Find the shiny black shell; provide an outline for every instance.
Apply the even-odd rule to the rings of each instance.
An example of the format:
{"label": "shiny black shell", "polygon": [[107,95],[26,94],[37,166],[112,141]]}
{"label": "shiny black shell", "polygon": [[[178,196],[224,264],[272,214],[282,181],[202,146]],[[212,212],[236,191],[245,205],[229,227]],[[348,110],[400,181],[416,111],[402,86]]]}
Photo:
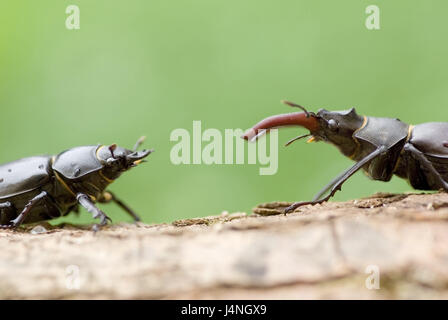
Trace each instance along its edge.
{"label": "shiny black shell", "polygon": [[[6,224],[20,213],[31,199],[43,191],[47,192],[49,199],[35,204],[24,223],[35,222],[50,219],[68,214],[77,204],[75,195],[72,187],[83,182],[86,176],[102,169],[103,165],[97,158],[96,153],[100,146],[82,146],[70,149],[55,156],[38,156],[25,158],[8,163],[0,165],[0,203],[5,204],[10,203],[9,207],[0,208],[0,224]],[[100,190],[102,185],[97,186]]]}
{"label": "shiny black shell", "polygon": [[35,156],[14,161],[6,164],[0,165],[0,200],[9,198],[35,190],[50,182],[51,168],[51,157],[47,156]]}
{"label": "shiny black shell", "polygon": [[98,159],[96,154],[100,146],[86,146],[76,147],[65,151],[61,153],[55,158],[52,168],[66,178],[71,180],[80,178],[88,174],[102,169],[103,165]]}
{"label": "shiny black shell", "polygon": [[354,138],[361,144],[361,151],[358,155],[358,160],[363,157],[372,152],[380,146],[385,146],[388,151],[378,156],[362,169],[374,180],[387,181],[391,180],[398,161],[409,134],[409,125],[397,119],[389,118],[385,118],[367,117],[365,126],[361,128],[354,134]]}

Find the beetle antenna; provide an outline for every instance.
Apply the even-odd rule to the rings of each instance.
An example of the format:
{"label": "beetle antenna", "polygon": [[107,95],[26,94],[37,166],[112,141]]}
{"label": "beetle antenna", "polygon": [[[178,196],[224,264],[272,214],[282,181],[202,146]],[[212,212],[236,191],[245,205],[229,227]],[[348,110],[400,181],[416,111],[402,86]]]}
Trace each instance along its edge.
{"label": "beetle antenna", "polygon": [[285,100],[281,100],[282,103],[292,107],[297,107],[304,111],[307,117],[307,119],[310,115],[310,113],[302,106],[292,102]]}
{"label": "beetle antenna", "polygon": [[301,135],[294,138],[288,141],[285,145],[285,147],[289,146],[291,144],[296,141],[301,139],[304,138],[311,136],[311,134],[303,134],[305,135]]}
{"label": "beetle antenna", "polygon": [[146,138],[146,136],[141,136],[137,141],[133,148],[133,151],[136,152],[138,148],[142,145]]}
{"label": "beetle antenna", "polygon": [[114,151],[116,150],[117,146],[116,144],[111,144],[113,145],[109,146],[109,150],[111,153],[113,159],[115,159]]}

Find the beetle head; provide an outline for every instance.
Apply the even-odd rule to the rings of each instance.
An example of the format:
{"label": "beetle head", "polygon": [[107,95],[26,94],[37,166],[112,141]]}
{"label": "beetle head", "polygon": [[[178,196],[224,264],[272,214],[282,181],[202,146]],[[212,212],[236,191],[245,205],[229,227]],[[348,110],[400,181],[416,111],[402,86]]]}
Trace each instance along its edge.
{"label": "beetle head", "polygon": [[123,172],[128,170],[146,161],[143,159],[153,152],[153,150],[144,150],[138,151],[137,149],[142,141],[137,143],[136,147],[132,150],[120,147],[115,144],[100,147],[97,152],[97,158],[104,166],[103,170],[107,177],[111,179],[115,179],[117,177]]}
{"label": "beetle head", "polygon": [[344,154],[348,156],[353,155],[357,147],[357,143],[353,137],[353,135],[363,124],[365,118],[357,114],[355,109],[353,108],[343,111],[328,111],[324,109],[320,109],[317,113],[317,117],[319,124],[319,129],[313,133],[313,137],[317,140],[322,140],[336,145],[342,152]]}
{"label": "beetle head", "polygon": [[299,126],[304,127],[310,131],[310,133],[297,137],[287,143],[287,145],[301,138],[312,136],[308,141],[325,141],[335,145],[346,155],[352,155],[357,146],[356,142],[353,138],[353,133],[363,125],[364,118],[356,113],[355,108],[345,111],[337,111],[333,112],[321,109],[316,113],[307,111],[306,109],[296,104],[286,101],[282,101],[286,104],[295,107],[301,108],[304,112],[298,112],[286,114],[282,114],[269,117],[259,122],[252,128],[246,131],[242,138],[253,141],[271,129],[275,128],[293,126]]}

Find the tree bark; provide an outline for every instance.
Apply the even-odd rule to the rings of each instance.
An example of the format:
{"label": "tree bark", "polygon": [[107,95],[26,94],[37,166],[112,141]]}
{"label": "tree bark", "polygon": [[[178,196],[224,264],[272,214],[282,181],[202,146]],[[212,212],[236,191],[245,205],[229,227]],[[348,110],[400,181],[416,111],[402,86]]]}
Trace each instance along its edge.
{"label": "tree bark", "polygon": [[359,299],[448,298],[448,193],[431,194],[378,194],[371,197],[347,202],[331,202],[320,205],[303,207],[288,215],[280,214],[289,203],[280,202],[261,205],[254,209],[255,214],[237,213],[176,221],[171,224],[150,225],[140,224],[123,224],[109,226],[95,233],[87,229],[69,225],[53,227],[47,224],[26,227],[16,231],[0,230],[0,299],[11,298],[88,298],[130,299],[134,298],[207,299],[328,299],[351,298]]}

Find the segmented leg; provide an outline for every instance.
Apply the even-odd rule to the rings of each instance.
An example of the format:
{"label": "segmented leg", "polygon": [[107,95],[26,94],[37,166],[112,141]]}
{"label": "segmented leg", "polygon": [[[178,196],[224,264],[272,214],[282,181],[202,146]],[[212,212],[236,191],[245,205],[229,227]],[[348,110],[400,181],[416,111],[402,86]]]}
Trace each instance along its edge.
{"label": "segmented leg", "polygon": [[420,163],[422,165],[428,170],[430,171],[433,176],[437,179],[445,191],[448,191],[448,184],[440,174],[434,167],[432,163],[428,160],[424,154],[410,143],[406,143],[404,147],[405,151],[407,151],[411,153]]}
{"label": "segmented leg", "polygon": [[349,169],[347,169],[347,170],[343,172],[336,177],[331,181],[314,196],[312,200],[313,201],[319,200],[322,196],[328,192],[335,184],[343,178],[345,174]]}
{"label": "segmented leg", "polygon": [[[13,210],[13,207],[11,203],[9,202],[3,202],[5,203],[0,203],[0,215],[2,215],[3,216],[6,212],[7,214],[7,210]],[[1,218],[0,221],[4,219],[4,217],[0,217]],[[5,217],[8,219],[8,216]]]}
{"label": "segmented leg", "polygon": [[0,203],[0,211],[4,209],[7,209],[12,208],[12,204],[9,202],[3,202],[5,203]]}
{"label": "segmented leg", "polygon": [[284,214],[288,213],[293,211],[300,206],[309,205],[309,204],[314,205],[322,203],[328,201],[337,191],[341,190],[342,185],[346,181],[355,173],[359,170],[366,164],[373,159],[385,151],[386,151],[386,147],[382,146],[361,160],[351,167],[346,171],[335,179],[317,194],[319,197],[324,193],[331,188],[330,194],[322,199],[317,199],[310,201],[301,202],[297,202],[285,209]]}
{"label": "segmented leg", "polygon": [[0,228],[15,228],[17,227],[24,221],[34,205],[48,196],[47,192],[43,191],[29,201],[20,214],[13,220],[11,220],[10,224],[6,225],[1,225]]}
{"label": "segmented leg", "polygon": [[95,206],[95,205],[87,195],[82,193],[78,193],[77,196],[77,200],[81,206],[85,208],[87,211],[91,213],[94,219],[99,218],[100,220],[100,225],[103,226],[107,224],[107,221],[112,221],[105,213]]}
{"label": "segmented leg", "polygon": [[103,197],[98,201],[104,203],[108,203],[112,201],[115,203],[133,218],[135,222],[141,221],[140,217],[128,206],[118,198],[116,197],[114,193],[107,191],[108,192],[104,192]]}

